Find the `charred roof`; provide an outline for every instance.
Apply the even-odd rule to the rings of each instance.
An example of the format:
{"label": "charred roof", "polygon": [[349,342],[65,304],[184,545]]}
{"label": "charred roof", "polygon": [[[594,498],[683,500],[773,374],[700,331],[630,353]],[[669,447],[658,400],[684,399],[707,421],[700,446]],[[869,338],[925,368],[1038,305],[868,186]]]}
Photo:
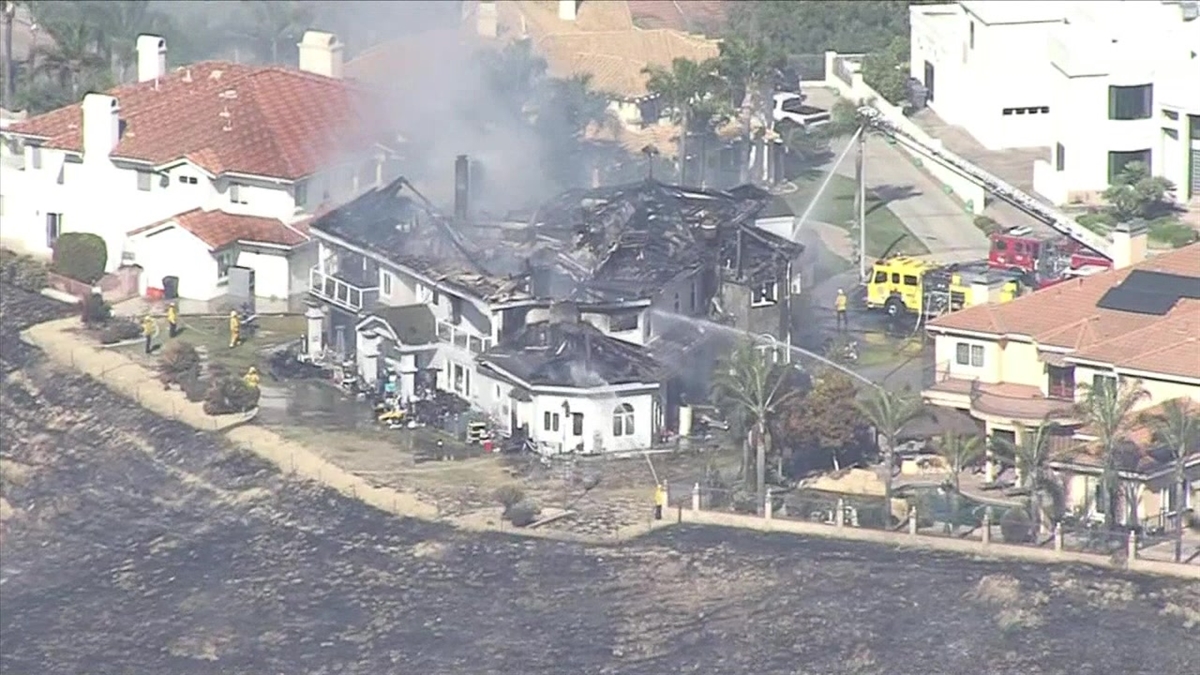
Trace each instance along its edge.
{"label": "charred roof", "polygon": [[417,200],[402,191],[412,186],[402,179],[366,194],[316,220],[310,228],[318,237],[327,234],[440,282],[458,287],[490,302],[568,299],[584,303],[630,302],[651,298],[673,279],[700,268],[721,269],[731,282],[754,282],[760,275],[773,274],[803,251],[803,246],[755,227],[755,219],[774,198],[767,192],[748,185],[725,191],[686,188],[649,180],[619,186],[569,191],[542,205],[526,223],[464,223],[445,217],[416,194]]}
{"label": "charred roof", "polygon": [[513,376],[531,386],[590,388],[629,384],[658,382],[660,366],[642,346],[611,337],[588,323],[573,321],[547,321],[530,324],[479,357],[480,363]]}

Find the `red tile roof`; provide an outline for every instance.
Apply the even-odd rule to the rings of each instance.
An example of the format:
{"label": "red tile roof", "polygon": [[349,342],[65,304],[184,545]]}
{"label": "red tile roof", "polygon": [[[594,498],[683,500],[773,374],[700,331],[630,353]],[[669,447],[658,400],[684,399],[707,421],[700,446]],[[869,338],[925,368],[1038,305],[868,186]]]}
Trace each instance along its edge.
{"label": "red tile roof", "polygon": [[1093,361],[1128,369],[1200,378],[1200,300],[1182,299],[1164,316],[1158,317],[1099,308],[1095,305],[1107,291],[1121,283],[1133,269],[1200,277],[1200,244],[1193,244],[1121,270],[1112,270],[1062,283],[1003,304],[989,304],[968,308],[930,321],[929,328],[934,331],[964,331],[1002,336],[1024,336],[1042,345],[1071,349],[1071,358]]}
{"label": "red tile roof", "polygon": [[195,209],[129,232],[130,236],[142,234],[172,222],[194,235],[214,250],[239,242],[263,243],[289,247],[299,245],[309,240],[307,221],[294,225],[287,225],[278,219],[232,214],[219,210],[205,211],[201,209]]}
{"label": "red tile roof", "polygon": [[[224,62],[205,62],[174,70],[156,84],[152,81],[125,85],[107,92],[118,99],[124,131],[111,156],[160,165],[187,158],[213,174],[232,172],[294,180],[317,172],[327,161],[342,159],[347,153],[366,152],[386,136],[367,95],[353,83],[287,68],[251,66]],[[42,140],[45,147],[82,152],[82,104],[74,104],[13,125],[6,132]]]}
{"label": "red tile roof", "polygon": [[635,26],[648,29],[665,28],[686,31],[694,31],[713,33],[724,27],[727,22],[727,2],[722,0],[626,0]]}

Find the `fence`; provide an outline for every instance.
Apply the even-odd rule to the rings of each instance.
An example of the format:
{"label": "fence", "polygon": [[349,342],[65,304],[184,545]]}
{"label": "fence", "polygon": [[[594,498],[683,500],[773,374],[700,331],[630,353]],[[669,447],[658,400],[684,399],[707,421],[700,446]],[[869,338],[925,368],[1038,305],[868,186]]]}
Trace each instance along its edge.
{"label": "fence", "polygon": [[849,86],[853,86],[854,82],[854,75],[860,72],[862,63],[863,55],[852,55],[836,55],[832,60],[834,75],[844,83]]}
{"label": "fence", "polygon": [[91,295],[93,287],[99,287],[105,299],[111,302],[119,302],[137,296],[139,273],[138,268],[128,267],[122,267],[114,273],[107,274],[94,285],[85,283],[53,272],[48,273],[48,286],[53,289],[79,298],[85,298]]}

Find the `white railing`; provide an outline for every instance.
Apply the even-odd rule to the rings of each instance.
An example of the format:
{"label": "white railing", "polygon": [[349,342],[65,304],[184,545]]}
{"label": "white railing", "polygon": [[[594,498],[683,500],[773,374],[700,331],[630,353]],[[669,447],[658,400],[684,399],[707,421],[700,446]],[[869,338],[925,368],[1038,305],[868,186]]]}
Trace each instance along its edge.
{"label": "white railing", "polygon": [[323,272],[319,267],[315,267],[310,270],[310,283],[309,290],[312,295],[345,309],[356,312],[372,308],[377,300],[379,291],[377,287],[369,288],[356,286],[340,279],[334,275]]}
{"label": "white railing", "polygon": [[444,320],[436,320],[435,325],[435,332],[439,341],[467,350],[474,354],[481,354],[489,349],[492,345],[491,337],[484,337]]}

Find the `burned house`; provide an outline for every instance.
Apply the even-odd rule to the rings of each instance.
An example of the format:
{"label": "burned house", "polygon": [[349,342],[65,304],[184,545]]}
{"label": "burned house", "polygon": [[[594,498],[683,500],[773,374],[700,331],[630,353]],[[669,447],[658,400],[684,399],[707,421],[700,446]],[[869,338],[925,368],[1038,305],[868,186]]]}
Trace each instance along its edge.
{"label": "burned house", "polygon": [[[595,355],[653,364],[658,354],[685,353],[695,345],[691,319],[715,320],[747,332],[785,339],[790,327],[790,299],[796,260],[804,248],[756,226],[755,218],[772,197],[750,186],[727,192],[687,189],[649,180],[623,186],[568,192],[542,206],[530,218],[489,220],[471,216],[465,157],[456,166],[456,202],[452,217],[439,212],[402,178],[315,220],[310,229],[320,248],[318,265],[312,270],[310,294],[321,303],[325,317],[322,339],[309,347],[356,359],[366,382],[375,382],[384,368],[401,374],[403,392],[416,392],[422,382],[460,395],[510,429],[525,426],[534,437],[563,431],[564,420],[547,428],[533,415],[570,399],[585,419],[582,433],[548,445],[565,449],[621,446],[615,434],[596,436],[596,411],[580,412],[608,390],[576,382],[536,383],[525,379],[513,349],[536,362],[549,347],[529,342],[533,335],[550,336],[563,351],[552,359],[556,373],[568,361],[586,373],[591,362],[575,336],[586,335]],[[677,399],[663,384],[673,375],[659,367],[653,379],[623,383],[638,386],[638,401],[625,401],[636,410],[631,436],[643,441],[674,419],[672,408]],[[571,306],[570,321],[552,320],[552,307]],[[698,370],[676,359],[680,370]],[[635,368],[644,379],[650,366]],[[688,344],[676,350],[663,342]]]}

